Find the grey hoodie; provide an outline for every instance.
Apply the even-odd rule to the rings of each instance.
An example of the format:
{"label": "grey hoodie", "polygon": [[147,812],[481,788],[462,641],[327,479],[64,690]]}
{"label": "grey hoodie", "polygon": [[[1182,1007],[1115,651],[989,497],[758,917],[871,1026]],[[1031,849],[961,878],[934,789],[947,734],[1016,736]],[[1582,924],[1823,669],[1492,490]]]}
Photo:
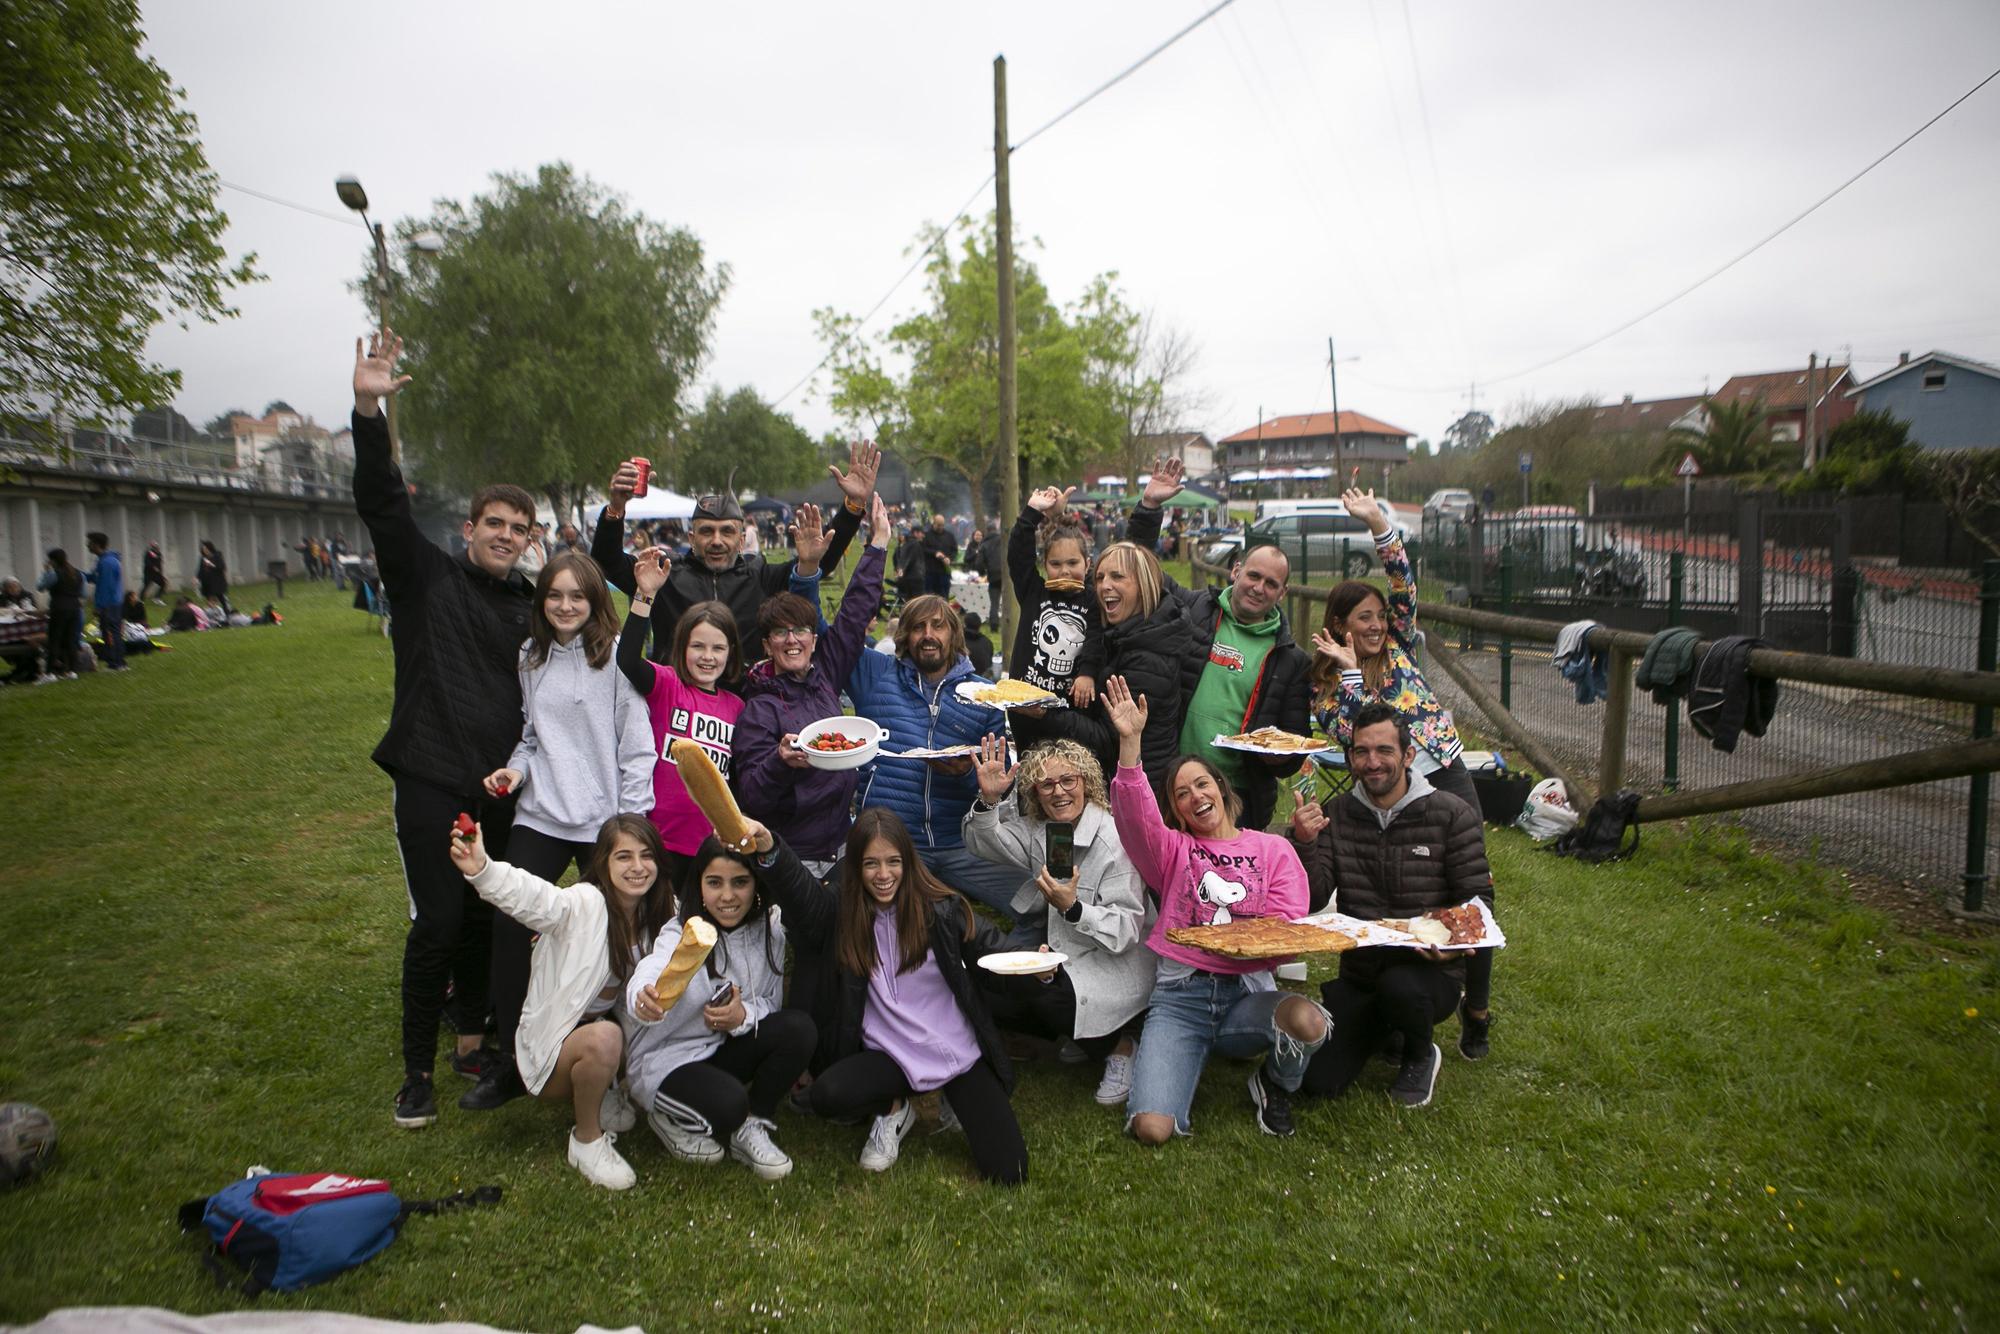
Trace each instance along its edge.
{"label": "grey hoodie", "polygon": [[524,650],[520,678],[523,707],[522,736],[506,766],[524,774],[515,822],[557,838],[578,842],[594,841],[603,823],[618,813],[649,814],[653,803],[653,735],[648,705],[617,668],[614,654],[601,669],[590,667],[581,634],[567,645],[553,644],[542,666],[529,670]]}

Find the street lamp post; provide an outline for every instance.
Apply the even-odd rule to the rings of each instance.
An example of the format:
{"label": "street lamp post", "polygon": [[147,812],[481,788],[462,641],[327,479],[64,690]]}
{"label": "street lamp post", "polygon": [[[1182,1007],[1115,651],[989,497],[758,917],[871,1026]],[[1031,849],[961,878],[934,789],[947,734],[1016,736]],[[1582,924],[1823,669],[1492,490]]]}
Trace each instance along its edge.
{"label": "street lamp post", "polygon": [[[379,223],[370,223],[367,215],[368,198],[358,179],[352,176],[343,176],[336,179],[336,191],[343,205],[359,214],[365,227],[370,231],[374,242],[376,264],[375,291],[379,330],[388,328],[389,280],[388,255],[384,227]],[[393,460],[400,462],[400,439],[398,431],[396,395],[385,395],[386,422]]]}

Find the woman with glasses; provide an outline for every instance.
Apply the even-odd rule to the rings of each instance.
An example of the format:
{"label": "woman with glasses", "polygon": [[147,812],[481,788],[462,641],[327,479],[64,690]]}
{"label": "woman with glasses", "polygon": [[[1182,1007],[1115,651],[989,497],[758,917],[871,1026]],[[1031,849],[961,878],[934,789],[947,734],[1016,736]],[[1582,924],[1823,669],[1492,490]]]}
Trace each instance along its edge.
{"label": "woman with glasses", "polygon": [[738,798],[745,812],[781,836],[815,877],[823,877],[839,856],[847,832],[849,808],[859,770],[829,771],[812,768],[797,743],[798,732],[810,723],[841,714],[840,690],[868,645],[867,632],[881,600],[888,527],[885,505],[878,494],[872,501],[869,539],[834,621],[822,638],[819,608],[792,592],[766,598],[758,614],[765,660],[750,670],[744,683],[745,706],[736,723],[734,745]]}
{"label": "woman with glasses", "polygon": [[[1016,869],[1026,877],[1012,904],[1018,931],[1034,920],[1033,909],[1043,907],[1045,947],[1068,956],[1066,962],[1049,974],[1007,977],[982,970],[977,979],[999,1027],[1057,1041],[1072,1040],[1089,1058],[1105,1060],[1095,1100],[1103,1106],[1121,1106],[1129,1092],[1135,1043],[1131,1034],[1153,985],[1153,956],[1140,945],[1149,918],[1142,883],[1118,836],[1100,765],[1090,752],[1074,741],[1051,741],[1030,749],[1017,766],[1008,766],[1004,740],[987,738],[977,764],[979,796],[962,823],[966,847],[983,859]],[[1051,827],[1057,844],[1066,836],[1072,848],[1070,875],[1059,877],[1050,869]]]}

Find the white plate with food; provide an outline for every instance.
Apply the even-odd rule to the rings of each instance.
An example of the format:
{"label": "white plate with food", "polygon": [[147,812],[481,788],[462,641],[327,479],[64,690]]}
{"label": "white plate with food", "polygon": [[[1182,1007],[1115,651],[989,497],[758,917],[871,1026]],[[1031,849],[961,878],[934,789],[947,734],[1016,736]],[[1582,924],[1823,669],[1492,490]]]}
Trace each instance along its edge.
{"label": "white plate with food", "polygon": [[1303,756],[1337,749],[1337,744],[1327,738],[1303,736],[1272,727],[1265,727],[1248,733],[1233,735],[1216,734],[1212,743],[1215,747],[1253,753]]}
{"label": "white plate with food", "polygon": [[1490,910],[1482,899],[1476,898],[1452,908],[1436,909],[1408,919],[1384,919],[1373,924],[1379,938],[1368,943],[1453,951],[1505,947],[1506,940]]}
{"label": "white plate with food", "polygon": [[1061,951],[1013,951],[990,953],[980,957],[977,964],[991,972],[1005,976],[1018,976],[1035,975],[1051,971],[1068,961],[1068,956]]}
{"label": "white plate with food", "polygon": [[980,752],[980,748],[976,743],[934,748],[916,747],[901,751],[882,749],[879,756],[885,759],[931,760],[977,756]]}
{"label": "white plate with food", "polygon": [[963,681],[953,689],[957,697],[966,702],[1002,710],[1031,707],[1059,707],[1063,705],[1059,697],[1049,691],[1015,679],[1009,679],[998,682]]}
{"label": "white plate with food", "polygon": [[864,717],[842,715],[814,722],[798,732],[797,746],[805,754],[808,764],[815,768],[834,771],[858,768],[875,759],[888,732],[876,722]]}

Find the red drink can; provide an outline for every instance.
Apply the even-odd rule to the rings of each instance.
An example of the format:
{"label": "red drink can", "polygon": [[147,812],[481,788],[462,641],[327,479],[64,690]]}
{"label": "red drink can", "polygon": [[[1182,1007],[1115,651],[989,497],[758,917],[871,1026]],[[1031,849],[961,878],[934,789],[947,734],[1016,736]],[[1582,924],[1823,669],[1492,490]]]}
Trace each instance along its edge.
{"label": "red drink can", "polygon": [[648,491],[651,462],[644,458],[635,458],[631,460],[638,472],[638,477],[632,492],[633,497],[643,497],[647,495]]}

